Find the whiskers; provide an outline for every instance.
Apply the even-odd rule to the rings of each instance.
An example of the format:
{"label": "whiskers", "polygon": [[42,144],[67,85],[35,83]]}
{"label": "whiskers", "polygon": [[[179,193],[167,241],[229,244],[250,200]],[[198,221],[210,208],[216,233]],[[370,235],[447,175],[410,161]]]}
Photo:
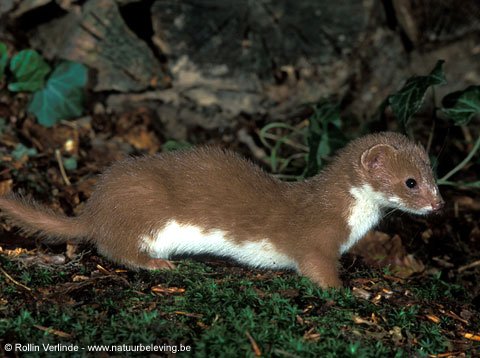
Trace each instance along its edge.
{"label": "whiskers", "polygon": [[390,210],[386,211],[386,212],[382,217],[382,219],[385,219],[389,217],[394,213],[398,211],[399,213],[400,211],[400,215],[404,215],[405,213],[405,212],[398,208],[391,208]]}

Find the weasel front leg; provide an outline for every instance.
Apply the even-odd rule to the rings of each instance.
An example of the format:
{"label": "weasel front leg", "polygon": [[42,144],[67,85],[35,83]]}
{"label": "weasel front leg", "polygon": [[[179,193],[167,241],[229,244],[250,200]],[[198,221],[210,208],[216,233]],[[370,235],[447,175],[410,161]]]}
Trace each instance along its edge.
{"label": "weasel front leg", "polygon": [[158,269],[174,269],[176,265],[172,262],[168,260],[157,258],[151,258],[147,263],[147,269],[153,270]]}
{"label": "weasel front leg", "polygon": [[339,277],[338,268],[339,262],[337,257],[329,257],[321,255],[315,255],[311,254],[305,258],[300,266],[300,270],[301,274],[311,279],[315,283],[324,288],[331,288],[329,287],[337,288],[342,287],[342,283]]}

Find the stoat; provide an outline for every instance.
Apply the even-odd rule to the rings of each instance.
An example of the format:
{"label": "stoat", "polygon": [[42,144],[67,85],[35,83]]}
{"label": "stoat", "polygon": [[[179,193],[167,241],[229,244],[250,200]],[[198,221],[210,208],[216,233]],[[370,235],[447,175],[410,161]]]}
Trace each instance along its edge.
{"label": "stoat", "polygon": [[28,234],[39,234],[49,243],[76,242],[88,242],[94,245],[101,254],[114,261],[135,269],[173,268],[170,257],[178,255],[204,254],[225,256],[251,267],[278,269],[286,268],[295,270],[323,287],[341,286],[338,271],[339,257],[348,250],[379,222],[386,209],[394,208],[415,214],[424,215],[441,209],[444,203],[435,182],[428,156],[424,149],[401,134],[389,132],[368,135],[354,140],[341,150],[326,168],[316,176],[301,182],[283,182],[276,179],[249,161],[232,152],[212,147],[205,147],[123,160],[112,165],[101,176],[92,195],[79,215],[75,217],[60,215],[34,202],[13,194],[0,198],[0,212]]}

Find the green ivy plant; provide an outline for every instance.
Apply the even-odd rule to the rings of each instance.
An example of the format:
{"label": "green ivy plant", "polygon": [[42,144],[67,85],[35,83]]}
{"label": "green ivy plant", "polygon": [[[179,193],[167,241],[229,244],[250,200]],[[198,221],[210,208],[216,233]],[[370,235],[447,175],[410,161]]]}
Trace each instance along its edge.
{"label": "green ivy plant", "polygon": [[[303,175],[297,176],[280,175],[285,178],[294,179],[312,176],[316,174],[335,150],[347,141],[341,129],[342,120],[340,116],[339,104],[328,100],[323,100],[314,107],[314,113],[308,120],[308,127],[301,127],[279,122],[269,123],[259,131],[259,137],[262,143],[269,151],[268,163],[273,173],[282,173],[290,163],[292,159],[298,157],[297,152],[285,158],[279,155],[282,146],[287,145],[296,149],[300,147],[306,162],[306,168]],[[444,60],[439,60],[428,75],[410,77],[405,83],[401,89],[387,97],[380,106],[375,117],[381,116],[389,105],[401,128],[405,132],[414,115],[420,110],[424,102],[427,91],[437,86],[447,83],[443,68]],[[480,114],[480,86],[470,86],[463,90],[451,93],[445,96],[442,101],[442,107],[437,109],[444,119],[449,119],[456,125],[468,125],[472,119]],[[438,180],[439,185],[450,185],[480,188],[480,181],[467,183],[450,181],[451,177],[466,166],[480,149],[480,137],[479,135],[467,156],[450,171]],[[304,137],[301,146],[293,138]],[[283,133],[279,135],[271,135],[272,131]]]}
{"label": "green ivy plant", "polygon": [[[59,120],[77,117],[83,114],[84,93],[88,78],[88,69],[82,64],[69,61],[60,62],[53,70],[37,51],[30,49],[23,50],[14,55],[9,62],[7,47],[4,43],[0,43],[0,81],[6,75],[8,83],[7,89],[12,92],[32,92],[33,96],[28,106],[28,111],[36,117],[39,123],[47,127],[55,125]],[[6,72],[8,66],[9,73]]]}
{"label": "green ivy plant", "polygon": [[[428,76],[416,76],[409,78],[401,89],[397,92],[389,96],[386,101],[390,106],[396,118],[404,131],[409,122],[420,109],[424,102],[426,93],[429,89],[447,83],[443,69],[444,60],[439,60]],[[469,86],[463,90],[454,92],[447,95],[441,101],[442,107],[435,109],[448,119],[453,121],[454,125],[468,125],[474,117],[480,115],[480,86]],[[480,136],[478,136],[472,148],[464,160],[463,160],[445,175],[437,180],[439,185],[450,185],[480,188],[480,180],[468,183],[449,181],[451,177],[466,166],[473,158],[480,148]]]}
{"label": "green ivy plant", "polygon": [[0,42],[0,82],[3,80],[5,69],[8,63],[8,51],[7,46],[3,43]]}

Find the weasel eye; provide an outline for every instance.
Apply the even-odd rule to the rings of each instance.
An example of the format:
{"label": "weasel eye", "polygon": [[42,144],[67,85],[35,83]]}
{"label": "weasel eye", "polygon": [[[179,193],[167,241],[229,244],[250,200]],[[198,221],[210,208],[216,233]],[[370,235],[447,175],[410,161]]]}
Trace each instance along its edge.
{"label": "weasel eye", "polygon": [[408,178],[410,179],[407,179],[405,183],[408,188],[414,188],[417,184],[416,180],[412,178]]}

